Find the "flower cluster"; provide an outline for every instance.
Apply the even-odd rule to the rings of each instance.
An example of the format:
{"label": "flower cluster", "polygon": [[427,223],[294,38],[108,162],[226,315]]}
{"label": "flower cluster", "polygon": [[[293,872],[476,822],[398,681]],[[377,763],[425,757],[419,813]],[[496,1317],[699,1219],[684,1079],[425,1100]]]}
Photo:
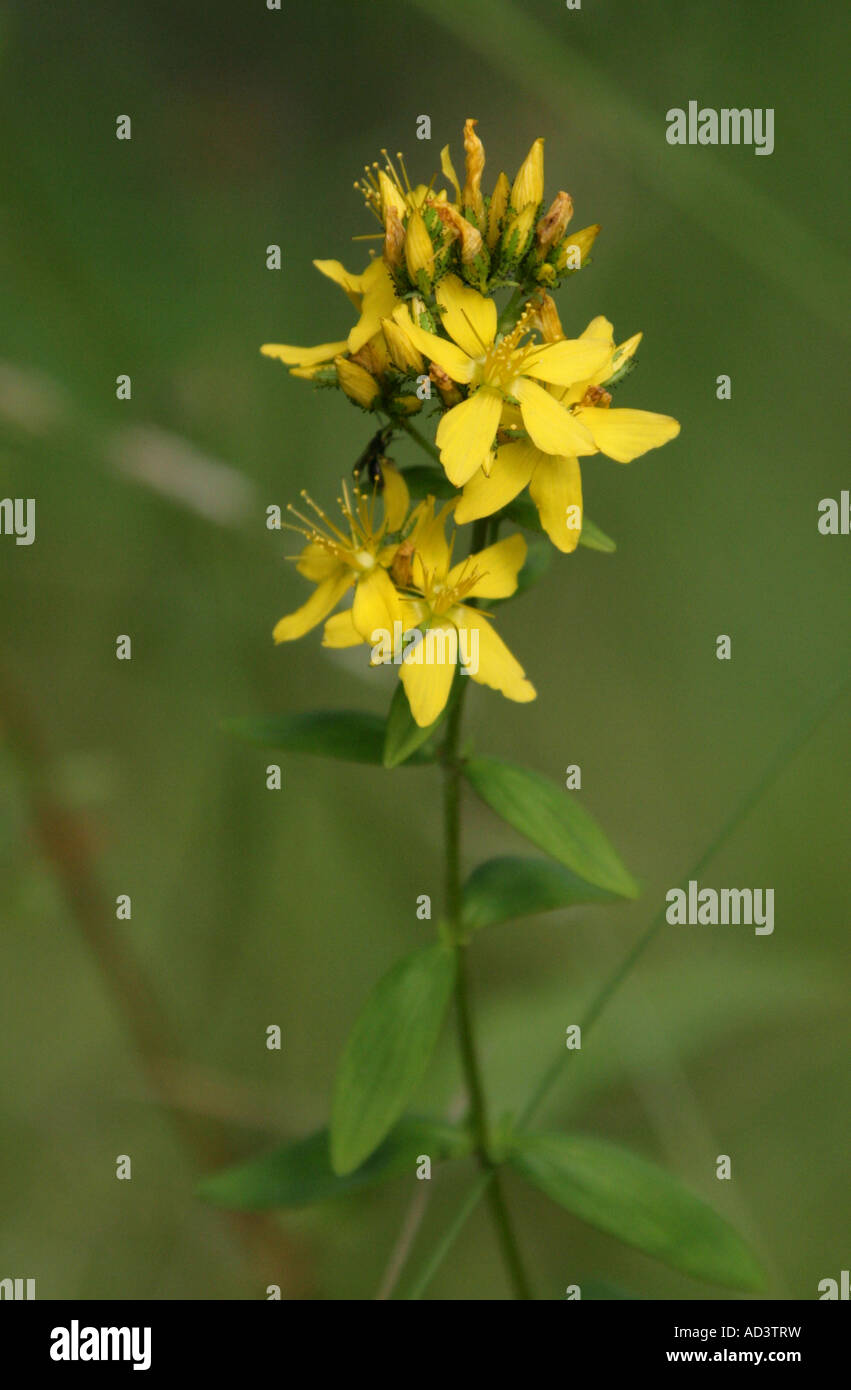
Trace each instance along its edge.
{"label": "flower cluster", "polygon": [[[508,597],[516,590],[527,547],[520,534],[487,545],[453,566],[452,555],[457,528],[474,521],[485,525],[484,540],[493,539],[506,509],[527,487],[542,528],[559,552],[572,552],[580,539],[583,510],[580,458],[599,453],[624,464],[676,437],[680,426],[671,416],[613,406],[613,390],[633,367],[641,333],[617,345],[610,320],[598,315],[575,339],[566,336],[550,290],[587,263],[599,226],[567,235],[574,204],[564,190],[545,203],[543,141],[536,140],[512,183],[501,172],[488,197],[481,188],[486,154],[471,118],[464,128],[465,178],[462,188],[447,146],[440,164],[448,188],[410,184],[402,157],[371,167],[357,186],[381,225],[382,252],[358,275],[334,260],[313,263],[345,292],[358,316],[345,339],[312,347],[266,344],[260,351],[285,363],[293,375],[340,388],[358,407],[384,421],[365,455],[369,476],[341,498],[342,529],[311,503],[313,518],[297,517],[308,542],[296,568],[318,586],[306,605],[276,625],[275,641],[295,639],[325,619],[324,644],[337,647],[372,641],[376,629],[393,630],[396,622],[419,628],[475,628],[480,656],[474,678],[518,702],[534,698],[534,690],[477,601]],[[456,668],[454,661],[423,663],[421,652],[402,663],[401,677],[416,724],[431,725],[447,704]],[[443,465],[431,494],[412,507],[404,476],[385,455],[395,433],[413,434]],[[410,418],[430,405],[439,416],[434,447],[420,437]],[[354,587],[351,607],[329,618],[344,595]],[[513,291],[500,313],[496,295]],[[435,499],[451,494],[438,512]],[[450,518],[454,540],[445,539]]]}

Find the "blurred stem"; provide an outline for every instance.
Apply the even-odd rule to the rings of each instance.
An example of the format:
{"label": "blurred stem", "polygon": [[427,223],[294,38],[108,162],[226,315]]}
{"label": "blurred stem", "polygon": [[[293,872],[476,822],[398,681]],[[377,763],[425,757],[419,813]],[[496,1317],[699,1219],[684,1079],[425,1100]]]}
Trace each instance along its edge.
{"label": "blurred stem", "polygon": [[[462,686],[450,708],[441,755],[444,772],[444,825],[446,866],[445,875],[445,910],[456,958],[456,1011],[460,1052],[469,1099],[471,1120],[477,1158],[483,1172],[492,1175],[487,1190],[492,1215],[509,1279],[516,1299],[529,1299],[531,1295],[500,1181],[491,1157],[487,1108],[473,1028],[467,957],[467,944],[462,939],[461,913],[462,899],[460,864],[460,801],[461,763],[459,755],[460,730],[468,678],[456,675]],[[488,522],[483,520],[474,523],[471,554],[487,544]]]}

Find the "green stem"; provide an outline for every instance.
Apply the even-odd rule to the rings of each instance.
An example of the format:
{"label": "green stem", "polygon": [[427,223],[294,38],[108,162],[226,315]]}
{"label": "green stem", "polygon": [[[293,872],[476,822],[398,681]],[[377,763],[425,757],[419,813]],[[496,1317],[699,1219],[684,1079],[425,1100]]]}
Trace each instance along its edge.
{"label": "green stem", "polygon": [[523,285],[518,285],[511,297],[501,312],[498,319],[498,330],[502,332],[507,328],[513,327],[517,317],[517,310],[526,297],[526,291]]}
{"label": "green stem", "polygon": [[[483,1173],[492,1176],[487,1188],[491,1212],[514,1296],[519,1299],[529,1299],[531,1295],[505,1199],[490,1151],[487,1107],[473,1028],[466,944],[461,938],[460,805],[461,764],[459,757],[459,740],[466,683],[463,684],[450,709],[442,751],[444,771],[444,812],[446,869],[445,898],[446,916],[456,958],[456,1012],[460,1053],[469,1098],[470,1116],[477,1158]],[[472,551],[479,549],[486,535],[486,523],[476,523]],[[466,681],[459,674],[455,680]]]}

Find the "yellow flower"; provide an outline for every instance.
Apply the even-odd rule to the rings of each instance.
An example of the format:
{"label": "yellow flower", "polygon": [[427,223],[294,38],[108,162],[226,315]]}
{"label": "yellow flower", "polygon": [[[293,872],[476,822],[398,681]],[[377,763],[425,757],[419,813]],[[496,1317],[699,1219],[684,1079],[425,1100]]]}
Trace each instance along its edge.
{"label": "yellow flower", "polygon": [[[404,630],[422,629],[424,637],[410,656],[400,661],[400,675],[415,722],[422,728],[433,724],[446,705],[460,654],[476,652],[466,669],[473,680],[497,690],[513,701],[528,702],[537,696],[523,669],[495,631],[490,616],[465,601],[475,598],[494,599],[511,596],[516,590],[518,574],[526,558],[526,542],[519,533],[500,541],[453,566],[444,527],[455,502],[448,502],[436,516],[432,497],[415,509],[415,526],[398,554],[404,553],[404,563],[393,568],[399,586],[400,618]],[[363,629],[352,608],[326,622],[324,644],[335,647],[353,645],[364,640]],[[393,632],[392,625],[378,622],[367,640],[376,641],[380,631]]]}
{"label": "yellow flower", "polygon": [[[456,520],[461,524],[495,513],[514,499],[527,485],[546,533],[559,550],[569,554],[578,544],[581,529],[582,497],[580,466],[577,456],[599,451],[620,462],[628,462],[678,436],[680,425],[673,417],[639,410],[610,408],[611,396],[604,387],[627,368],[642,338],[640,333],[615,348],[611,322],[600,316],[589,324],[581,338],[605,344],[606,354],[603,363],[588,378],[565,389],[552,388],[552,395],[588,433],[593,447],[580,447],[569,453],[543,452],[531,438],[507,442],[499,446],[489,477],[482,472],[468,480],[456,510]],[[547,297],[537,314],[547,337],[557,344],[561,327],[552,301]],[[501,423],[504,430],[518,429],[522,423],[518,412],[505,411]]]}
{"label": "yellow flower", "polygon": [[383,519],[378,525],[375,519],[375,491],[368,497],[356,489],[353,503],[344,484],[344,500],[340,503],[346,531],[336,526],[306,494],[302,494],[318,519],[301,516],[293,507],[288,508],[301,524],[288,528],[300,531],[308,541],[295,566],[303,576],[318,585],[314,593],[297,611],[280,619],[272,633],[277,644],[299,638],[325,619],[350,587],[356,586],[350,621],[366,641],[375,628],[392,624],[401,617],[398,596],[387,572],[396,554],[397,544],[385,542],[385,536],[401,529],[408,511],[409,499],[407,487],[398,470],[385,462],[383,466]]}
{"label": "yellow flower", "polygon": [[437,365],[455,382],[469,387],[469,397],[443,415],[435,437],[447,476],[455,486],[461,487],[481,468],[489,472],[491,452],[505,401],[519,404],[524,427],[541,450],[550,453],[594,452],[594,443],[585,426],[555,401],[541,382],[566,387],[590,377],[609,356],[607,343],[590,337],[547,344],[521,343],[530,331],[531,308],[527,310],[510,334],[498,338],[496,303],[465,285],[457,276],[448,275],[437,286],[436,297],[450,341],[416,325],[404,304],[392,315],[418,350]]}
{"label": "yellow flower", "polygon": [[341,354],[358,352],[380,329],[380,320],[391,315],[398,301],[387,267],[382,260],[373,260],[361,275],[348,273],[338,260],[317,260],[312,262],[320,272],[340,286],[359,313],[358,321],[351,330],[346,340],[309,347],[300,347],[281,344],[265,344],[260,348],[263,355],[276,359],[295,369],[312,369],[331,363]]}

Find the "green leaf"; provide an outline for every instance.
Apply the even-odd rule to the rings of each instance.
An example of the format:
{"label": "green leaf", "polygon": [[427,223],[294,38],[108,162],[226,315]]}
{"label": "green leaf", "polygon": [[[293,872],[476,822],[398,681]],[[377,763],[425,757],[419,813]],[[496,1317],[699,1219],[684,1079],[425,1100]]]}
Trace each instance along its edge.
{"label": "green leaf", "polygon": [[484,862],[473,871],[463,888],[462,925],[467,932],[519,917],[580,904],[613,901],[615,895],[586,881],[562,865],[543,860],[510,856],[503,856]]}
{"label": "green leaf", "polygon": [[396,964],[379,982],[357,1020],[343,1052],[335,1081],[331,1127],[331,1161],[334,1172],[343,1176],[356,1168],[375,1150],[398,1119],[424,1071],[439,1034],[455,978],[455,954],[441,943],[417,950]]}
{"label": "green leaf", "polygon": [[408,489],[412,500],[418,501],[430,495],[444,500],[457,495],[457,491],[449,481],[443,470],[435,466],[425,465],[416,465],[400,470]]}
{"label": "green leaf", "polygon": [[758,1290],[764,1286],[764,1274],[749,1247],[729,1223],[672,1176],[654,1164],[604,1140],[584,1136],[545,1134],[516,1136],[510,1166],[551,1199],[591,1225],[697,1279],[732,1288]]}
{"label": "green leaf", "polygon": [[418,1155],[426,1153],[433,1162],[467,1156],[472,1150],[472,1138],[468,1132],[437,1120],[409,1116],[402,1119],[366,1163],[344,1176],[335,1175],[330,1162],[330,1137],[327,1129],[209,1177],[199,1185],[199,1195],[209,1202],[232,1209],[253,1210],[300,1207],[356,1192],[408,1171],[413,1172]]}
{"label": "green leaf", "polygon": [[583,514],[582,527],[579,540],[579,544],[588,548],[605,553],[615,553],[617,548],[616,543],[590,520],[587,516]]}
{"label": "green leaf", "polygon": [[620,896],[632,898],[638,896],[639,888],[596,822],[574,797],[538,773],[497,758],[481,756],[470,759],[463,766],[464,775],[477,793],[494,811],[538,847],[591,884]]}
{"label": "green leaf", "polygon": [[413,718],[404,688],[400,680],[393,694],[386,722],[383,750],[383,765],[389,769],[405,763],[432,735],[442,722],[446,712],[446,707],[432,724],[424,728],[419,726]]}
{"label": "green leaf", "polygon": [[[223,729],[246,740],[291,752],[311,754],[360,763],[379,765],[383,763],[385,723],[381,716],[364,712],[340,710],[321,710],[312,712],[265,717],[250,717],[225,721]],[[412,763],[425,764],[434,759],[425,751],[414,751],[407,760]]]}
{"label": "green leaf", "polygon": [[[529,496],[524,493],[507,505],[501,514],[525,529],[540,532],[542,529],[536,507]],[[588,548],[607,553],[615,553],[617,544],[594,524],[587,515],[583,513],[583,522],[578,544]]]}

